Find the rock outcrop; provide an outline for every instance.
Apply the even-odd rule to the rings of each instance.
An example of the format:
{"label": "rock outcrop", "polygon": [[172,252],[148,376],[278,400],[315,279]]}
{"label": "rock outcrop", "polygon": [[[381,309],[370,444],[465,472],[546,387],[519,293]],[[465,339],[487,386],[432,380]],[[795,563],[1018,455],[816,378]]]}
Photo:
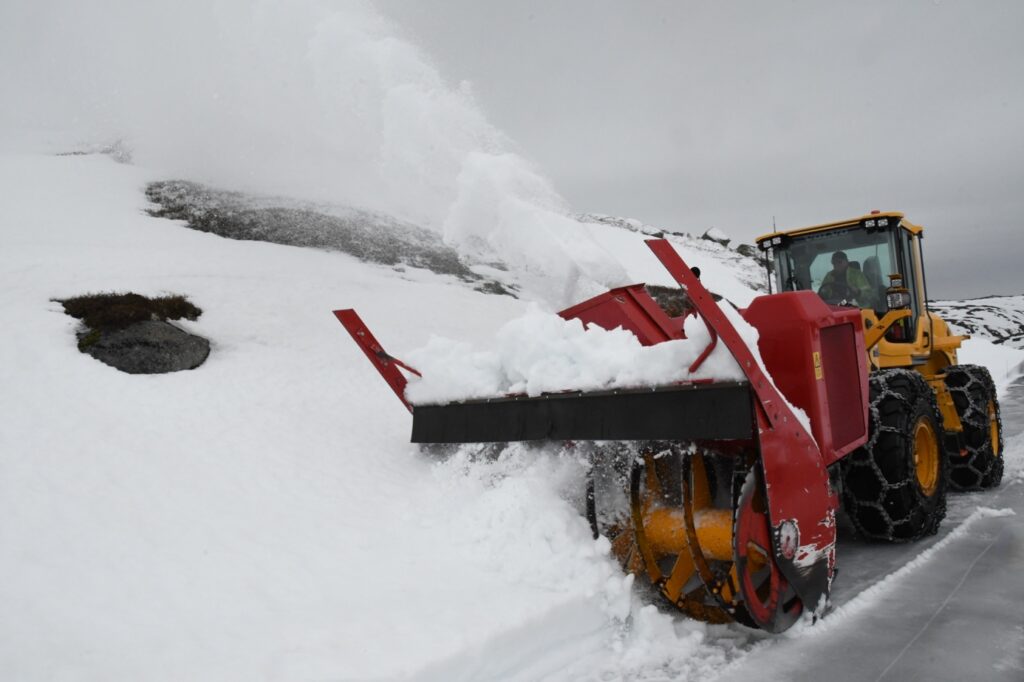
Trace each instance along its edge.
{"label": "rock outcrop", "polygon": [[151,320],[136,323],[122,329],[97,333],[91,342],[84,342],[89,334],[84,334],[80,344],[81,350],[104,363],[127,373],[136,374],[158,374],[193,369],[201,365],[210,354],[210,344],[207,339],[187,332],[165,321]]}

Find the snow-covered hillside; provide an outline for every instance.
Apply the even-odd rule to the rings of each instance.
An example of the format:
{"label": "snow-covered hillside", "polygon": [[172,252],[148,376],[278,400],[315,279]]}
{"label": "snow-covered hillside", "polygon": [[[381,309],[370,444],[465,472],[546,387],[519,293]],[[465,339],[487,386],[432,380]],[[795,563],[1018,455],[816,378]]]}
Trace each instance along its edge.
{"label": "snow-covered hillside", "polygon": [[[409,418],[329,312],[354,305],[386,345],[399,354],[424,346],[434,333],[487,348],[497,328],[528,310],[524,300],[474,291],[471,283],[425,270],[364,263],[345,253],[217,237],[153,215],[143,190],[160,175],[101,156],[10,154],[0,155],[0,184],[9,189],[0,207],[4,259],[0,265],[0,311],[15,323],[3,337],[0,449],[0,669],[8,679],[621,679],[703,679],[746,655],[762,636],[737,627],[711,626],[666,614],[631,587],[602,540],[593,541],[581,512],[584,465],[572,455],[517,447],[495,461],[474,459],[471,448],[439,463],[408,445]],[[125,375],[76,351],[75,324],[52,299],[109,290],[187,294],[206,312],[186,327],[213,340],[213,355],[199,370],[162,376]],[[657,282],[663,275],[637,233],[592,223],[586,227],[597,244],[618,254],[631,276]],[[702,266],[707,285],[742,304],[755,294],[712,249],[692,249],[680,238],[683,256]]]}
{"label": "snow-covered hillside", "polygon": [[699,260],[703,254],[711,255],[716,264],[728,267],[733,277],[751,290],[762,293],[767,290],[765,266],[756,247],[748,244],[733,244],[731,239],[719,230],[712,228],[699,237],[646,224],[641,221],[634,219],[587,213],[578,215],[577,219],[582,223],[614,226],[622,230],[657,238],[667,238],[686,250],[691,260]]}
{"label": "snow-covered hillside", "polygon": [[960,333],[975,335],[988,339],[996,343],[1019,349],[1024,348],[1024,295],[1015,296],[996,296],[960,301],[932,301],[929,305],[946,320]]}
{"label": "snow-covered hillside", "polygon": [[[454,279],[415,269],[398,272],[337,253],[222,238],[148,215],[144,187],[157,176],[101,156],[7,155],[0,157],[0,183],[10,189],[0,209],[4,249],[0,310],[17,324],[3,337],[0,526],[0,667],[10,679],[310,679],[538,677],[590,658],[595,666],[649,666],[637,647],[663,646],[659,663],[689,670],[729,659],[741,632],[705,645],[706,625],[677,621],[643,605],[601,542],[595,543],[576,507],[583,475],[580,462],[541,451],[524,451],[491,463],[474,463],[462,456],[437,465],[408,446],[408,416],[369,367],[329,311],[353,305],[395,350],[416,348],[435,333],[484,345],[494,330],[526,309],[520,300],[477,292]],[[214,342],[211,358],[197,371],[147,377],[122,374],[77,351],[74,321],[52,300],[94,290],[185,293],[206,311],[199,321],[184,325]],[[660,640],[624,627],[630,612]]]}

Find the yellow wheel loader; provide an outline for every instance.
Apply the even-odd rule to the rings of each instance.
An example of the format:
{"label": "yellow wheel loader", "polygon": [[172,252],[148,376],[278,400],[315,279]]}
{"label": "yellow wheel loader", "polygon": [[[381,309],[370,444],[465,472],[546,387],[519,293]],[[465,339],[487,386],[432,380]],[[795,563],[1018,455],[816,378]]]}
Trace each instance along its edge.
{"label": "yellow wheel loader", "polygon": [[946,488],[969,490],[998,486],[1003,474],[1002,439],[999,405],[993,380],[985,367],[957,364],[957,351],[965,337],[953,334],[945,321],[928,310],[926,282],[922,247],[923,228],[906,220],[901,212],[872,212],[859,218],[767,234],[756,239],[769,273],[769,287],[779,292],[806,290],[815,291],[831,306],[860,308],[869,370],[869,441],[842,462],[843,497],[846,510],[858,531],[868,538],[903,542],[935,531],[944,514]]}

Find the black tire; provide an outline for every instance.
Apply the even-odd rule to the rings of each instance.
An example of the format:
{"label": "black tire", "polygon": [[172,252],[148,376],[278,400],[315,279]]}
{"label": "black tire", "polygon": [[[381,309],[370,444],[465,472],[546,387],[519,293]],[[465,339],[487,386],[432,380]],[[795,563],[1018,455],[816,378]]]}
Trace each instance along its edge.
{"label": "black tire", "polygon": [[946,383],[963,426],[961,443],[966,453],[950,452],[950,485],[955,490],[975,490],[995,487],[1000,484],[1003,474],[1003,460],[1002,455],[1003,441],[1000,409],[993,380],[986,368],[974,365],[961,365],[948,368],[946,372]]}
{"label": "black tire", "polygon": [[[889,370],[873,373],[869,380],[869,440],[845,459],[843,467],[843,494],[845,511],[859,534],[871,540],[894,542],[907,542],[936,532],[946,512],[946,492],[948,481],[948,464],[941,427],[942,423],[934,392],[919,373],[906,370]],[[924,460],[920,473],[918,469],[918,449]]]}

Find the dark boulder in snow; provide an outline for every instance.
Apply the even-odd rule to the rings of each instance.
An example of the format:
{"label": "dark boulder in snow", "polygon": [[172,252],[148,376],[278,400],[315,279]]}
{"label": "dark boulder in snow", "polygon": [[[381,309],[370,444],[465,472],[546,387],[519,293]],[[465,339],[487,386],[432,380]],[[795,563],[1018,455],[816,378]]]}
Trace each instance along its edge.
{"label": "dark boulder in snow", "polygon": [[501,263],[474,264],[465,261],[458,251],[445,243],[439,234],[381,213],[331,204],[316,203],[281,197],[265,197],[218,189],[187,181],[163,181],[150,183],[146,190],[147,198],[157,206],[148,211],[153,216],[186,221],[187,227],[231,239],[260,241],[278,244],[341,251],[366,262],[390,266],[400,270],[406,266],[425,269],[438,274],[453,276],[485,293],[516,295],[514,284],[475,272],[471,265],[485,265],[490,272],[505,270]]}
{"label": "dark boulder in snow", "polygon": [[202,364],[210,353],[210,341],[170,324],[168,320],[196,320],[203,312],[183,295],[167,295],[153,298],[133,292],[111,293],[93,293],[66,299],[58,299],[67,314],[82,321],[78,335],[78,349],[107,364],[127,373],[138,374],[164,373],[196,368]]}
{"label": "dark boulder in snow", "polygon": [[737,253],[746,257],[758,259],[761,256],[758,250],[755,246],[748,244],[740,244],[735,249]]}
{"label": "dark boulder in snow", "polygon": [[149,320],[136,323],[122,329],[100,332],[94,341],[79,344],[82,351],[101,361],[122,371],[133,374],[148,374],[165,373],[197,368],[206,360],[210,352],[210,344],[207,339],[187,332],[167,322],[156,320]]}

